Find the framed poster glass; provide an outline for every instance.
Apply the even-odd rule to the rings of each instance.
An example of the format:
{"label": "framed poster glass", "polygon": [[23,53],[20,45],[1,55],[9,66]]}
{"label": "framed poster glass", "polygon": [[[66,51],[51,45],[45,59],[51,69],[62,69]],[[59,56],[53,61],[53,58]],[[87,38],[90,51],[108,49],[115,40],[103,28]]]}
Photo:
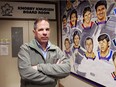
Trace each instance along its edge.
{"label": "framed poster glass", "polygon": [[62,48],[65,54],[65,56],[69,58],[70,59],[71,67],[71,72],[78,75],[96,82],[105,86],[112,87],[116,85],[116,1],[114,0],[63,0],[65,1],[61,1],[61,12],[62,32]]}

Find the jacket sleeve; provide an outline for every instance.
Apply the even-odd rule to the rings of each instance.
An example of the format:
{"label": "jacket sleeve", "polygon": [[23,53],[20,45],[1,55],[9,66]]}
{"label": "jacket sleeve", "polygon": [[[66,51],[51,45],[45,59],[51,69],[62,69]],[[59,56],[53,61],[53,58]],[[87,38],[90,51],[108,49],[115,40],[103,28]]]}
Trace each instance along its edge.
{"label": "jacket sleeve", "polygon": [[37,82],[39,84],[43,84],[55,82],[55,79],[47,75],[40,71],[38,71],[32,68],[30,60],[29,51],[29,47],[28,49],[27,45],[22,45],[18,54],[18,67],[21,78],[27,80],[34,82]]}
{"label": "jacket sleeve", "polygon": [[69,58],[66,58],[64,54],[60,49],[61,48],[57,48],[57,57],[60,59],[61,63],[57,64],[49,64],[51,63],[45,64],[39,64],[38,67],[38,71],[41,71],[45,74],[53,76],[59,78],[63,78],[69,75],[71,67],[70,64]]}

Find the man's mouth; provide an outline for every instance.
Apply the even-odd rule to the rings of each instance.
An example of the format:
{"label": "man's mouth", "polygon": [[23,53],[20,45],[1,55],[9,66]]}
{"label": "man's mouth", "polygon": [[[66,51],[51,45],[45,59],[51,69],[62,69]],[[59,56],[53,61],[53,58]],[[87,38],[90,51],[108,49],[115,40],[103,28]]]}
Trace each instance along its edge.
{"label": "man's mouth", "polygon": [[47,40],[49,38],[47,37],[42,37],[43,40]]}
{"label": "man's mouth", "polygon": [[102,12],[100,15],[99,13],[99,16],[103,16]]}

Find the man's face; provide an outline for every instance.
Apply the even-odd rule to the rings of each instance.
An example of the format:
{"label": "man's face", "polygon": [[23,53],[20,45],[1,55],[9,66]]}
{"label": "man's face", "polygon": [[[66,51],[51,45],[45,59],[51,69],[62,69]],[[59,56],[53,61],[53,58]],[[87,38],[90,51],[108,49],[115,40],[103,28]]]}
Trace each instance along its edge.
{"label": "man's face", "polygon": [[108,50],[109,46],[109,42],[105,41],[107,40],[105,39],[101,41],[99,41],[99,47],[101,52],[106,52]]}
{"label": "man's face", "polygon": [[76,15],[74,12],[71,16],[71,22],[74,27],[77,20]]}
{"label": "man's face", "polygon": [[85,45],[87,52],[91,53],[93,49],[93,44],[91,39],[88,40],[87,39]]}
{"label": "man's face", "polygon": [[114,59],[114,65],[116,69],[116,55]]}
{"label": "man's face", "polygon": [[70,0],[67,0],[66,6],[67,8],[67,10],[71,8],[72,4],[71,4]]}
{"label": "man's face", "polygon": [[101,5],[97,7],[96,12],[96,13],[98,20],[98,21],[102,22],[100,21],[105,21],[106,19],[106,9],[104,5]]}
{"label": "man's face", "polygon": [[63,18],[63,26],[65,29],[67,22],[66,18]]}
{"label": "man's face", "polygon": [[91,17],[91,13],[92,12],[88,11],[84,14],[84,19],[83,17],[84,21],[84,22],[89,23],[90,23]]}
{"label": "man's face", "polygon": [[68,50],[70,48],[70,44],[69,41],[66,40],[65,43],[65,48]]}
{"label": "man's face", "polygon": [[79,45],[80,40],[78,35],[75,35],[74,40],[74,45],[77,46]]}
{"label": "man's face", "polygon": [[37,29],[33,30],[35,37],[40,43],[47,43],[49,39],[50,35],[50,26],[48,22],[44,20],[43,20],[37,23]]}

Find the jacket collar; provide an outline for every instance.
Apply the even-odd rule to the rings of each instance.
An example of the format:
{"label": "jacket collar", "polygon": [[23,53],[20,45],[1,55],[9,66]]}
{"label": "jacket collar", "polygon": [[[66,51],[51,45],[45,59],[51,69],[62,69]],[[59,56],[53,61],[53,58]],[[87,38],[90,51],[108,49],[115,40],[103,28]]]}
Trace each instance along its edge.
{"label": "jacket collar", "polygon": [[[36,39],[33,39],[29,44],[29,46],[39,52],[41,52],[41,51],[38,46],[36,42]],[[55,44],[54,46],[49,40],[48,44],[50,44],[50,48],[47,50],[55,50],[56,48]]]}

